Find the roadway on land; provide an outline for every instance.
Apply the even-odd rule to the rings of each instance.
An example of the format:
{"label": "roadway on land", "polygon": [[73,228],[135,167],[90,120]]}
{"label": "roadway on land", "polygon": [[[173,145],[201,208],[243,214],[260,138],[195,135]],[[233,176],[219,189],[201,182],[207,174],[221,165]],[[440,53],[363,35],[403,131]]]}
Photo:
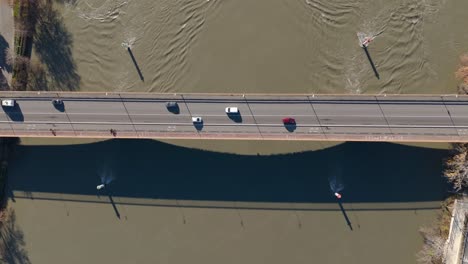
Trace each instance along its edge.
{"label": "roadway on land", "polygon": [[[8,93],[2,92],[0,97],[17,99],[15,108],[3,107],[3,111],[0,115],[0,136],[40,137],[147,138],[259,139],[282,140],[360,141],[425,141],[468,142],[468,97],[452,95],[440,96],[363,95],[359,96],[340,95],[236,95],[192,94],[98,93]],[[171,113],[164,105],[169,101],[178,102],[180,113]],[[229,116],[223,111],[228,106],[239,107],[240,116]],[[62,98],[65,107],[56,109],[50,101],[55,98]],[[280,121],[285,117],[295,118],[296,125],[286,126]],[[191,116],[200,116],[205,121],[200,125],[194,125],[191,121]],[[116,130],[115,136],[110,133],[110,129]]]}

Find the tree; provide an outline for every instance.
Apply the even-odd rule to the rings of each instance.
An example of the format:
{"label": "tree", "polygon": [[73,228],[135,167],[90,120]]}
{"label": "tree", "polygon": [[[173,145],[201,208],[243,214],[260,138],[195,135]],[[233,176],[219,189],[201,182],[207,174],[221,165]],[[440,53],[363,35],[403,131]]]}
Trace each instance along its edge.
{"label": "tree", "polygon": [[417,257],[417,261],[422,264],[443,264],[443,258],[445,246],[445,241],[439,233],[437,228],[431,227],[422,227],[420,230],[421,235],[423,236],[424,242],[423,248],[418,252]]}
{"label": "tree", "polygon": [[452,183],[455,191],[460,191],[464,188],[468,186],[468,162],[467,158],[468,148],[468,144],[460,143],[453,145],[451,156],[446,159],[445,164],[445,169],[443,173],[446,178]]}
{"label": "tree", "polygon": [[14,90],[23,91],[25,91],[27,86],[28,79],[29,65],[30,60],[28,57],[20,56],[19,56],[15,58],[15,59],[12,82],[12,86]]}

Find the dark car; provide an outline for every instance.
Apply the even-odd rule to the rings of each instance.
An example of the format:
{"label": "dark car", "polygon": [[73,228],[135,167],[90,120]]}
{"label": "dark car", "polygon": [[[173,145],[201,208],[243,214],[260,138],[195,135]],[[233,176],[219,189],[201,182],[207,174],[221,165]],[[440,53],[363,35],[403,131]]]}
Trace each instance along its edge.
{"label": "dark car", "polygon": [[52,104],[58,106],[58,105],[62,105],[63,103],[63,101],[59,99],[53,99],[52,102]]}
{"label": "dark car", "polygon": [[169,109],[167,110],[173,113],[178,114],[180,110],[179,109],[178,103],[176,102],[167,102],[166,104],[166,108]]}
{"label": "dark car", "polygon": [[59,110],[57,111],[63,112],[65,111],[64,102],[60,99],[54,99],[53,98],[52,103],[55,109]]}
{"label": "dark car", "polygon": [[288,125],[292,125],[296,124],[296,123],[295,119],[290,117],[287,117],[282,119],[283,124]]}

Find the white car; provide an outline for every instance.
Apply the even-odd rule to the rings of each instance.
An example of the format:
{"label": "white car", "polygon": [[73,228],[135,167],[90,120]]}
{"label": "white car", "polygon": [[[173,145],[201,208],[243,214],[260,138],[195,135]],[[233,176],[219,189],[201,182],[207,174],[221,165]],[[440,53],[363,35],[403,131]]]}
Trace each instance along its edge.
{"label": "white car", "polygon": [[15,100],[13,99],[5,99],[1,101],[1,105],[7,107],[14,107],[15,105]]}
{"label": "white car", "polygon": [[239,111],[238,107],[226,107],[225,110],[226,113],[229,114],[238,114],[239,112]]}
{"label": "white car", "polygon": [[203,121],[202,117],[192,117],[192,122],[195,123],[202,123]]}

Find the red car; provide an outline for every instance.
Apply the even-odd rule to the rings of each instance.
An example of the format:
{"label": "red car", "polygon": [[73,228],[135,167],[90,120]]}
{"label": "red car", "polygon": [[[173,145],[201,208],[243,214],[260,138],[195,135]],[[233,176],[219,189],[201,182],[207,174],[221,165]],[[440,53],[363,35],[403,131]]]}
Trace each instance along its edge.
{"label": "red car", "polygon": [[287,118],[283,118],[282,121],[285,125],[292,125],[296,124],[296,123],[295,119],[290,117],[285,117]]}

